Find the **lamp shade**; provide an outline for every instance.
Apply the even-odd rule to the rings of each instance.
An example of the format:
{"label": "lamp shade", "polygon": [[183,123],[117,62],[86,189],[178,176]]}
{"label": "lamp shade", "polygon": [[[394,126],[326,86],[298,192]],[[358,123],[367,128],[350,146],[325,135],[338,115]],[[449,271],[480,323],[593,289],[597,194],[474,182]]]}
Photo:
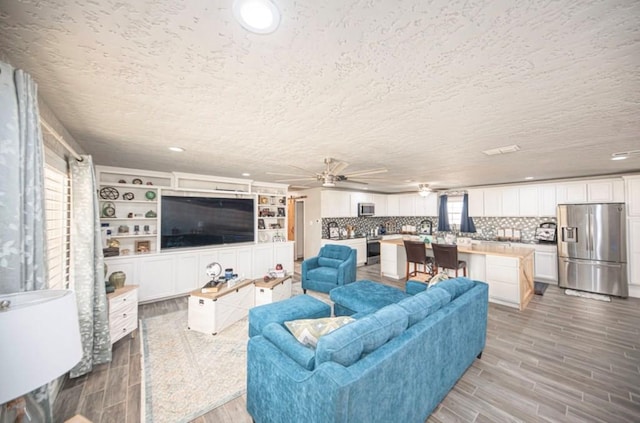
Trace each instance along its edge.
{"label": "lamp shade", "polygon": [[33,390],[55,379],[68,371],[81,360],[82,353],[75,292],[68,290],[38,290],[0,296],[0,380],[0,404],[7,402]]}

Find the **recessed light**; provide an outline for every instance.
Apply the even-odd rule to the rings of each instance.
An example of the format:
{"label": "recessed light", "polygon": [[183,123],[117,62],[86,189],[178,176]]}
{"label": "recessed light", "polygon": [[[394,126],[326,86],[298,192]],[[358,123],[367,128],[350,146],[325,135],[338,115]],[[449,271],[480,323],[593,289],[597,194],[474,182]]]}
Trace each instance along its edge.
{"label": "recessed light", "polygon": [[175,152],[184,152],[185,150],[183,148],[179,147],[169,147],[169,150]]}
{"label": "recessed light", "polygon": [[250,176],[250,173],[245,172],[241,174],[243,175],[242,176],[246,177]]}
{"label": "recessed light", "polygon": [[408,179],[403,182],[407,183],[411,183],[415,181],[412,179]]}
{"label": "recessed light", "polygon": [[614,156],[616,157],[612,157],[611,160],[614,161],[624,160],[628,158],[628,156]]}
{"label": "recessed light", "polygon": [[532,176],[528,176],[523,179],[527,180],[532,180],[535,178]]}
{"label": "recessed light", "polygon": [[274,32],[278,27],[280,20],[280,13],[275,4],[268,0],[235,0],[233,4],[233,13],[237,21],[248,31],[259,34],[268,34]]}

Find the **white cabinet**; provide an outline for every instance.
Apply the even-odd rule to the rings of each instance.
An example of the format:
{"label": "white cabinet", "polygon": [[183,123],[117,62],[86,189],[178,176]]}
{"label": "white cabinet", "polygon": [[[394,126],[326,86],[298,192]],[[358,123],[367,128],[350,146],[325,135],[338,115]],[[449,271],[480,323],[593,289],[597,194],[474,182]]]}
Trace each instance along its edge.
{"label": "white cabinet", "polygon": [[[360,192],[351,192],[350,195],[350,207],[349,211],[351,216],[358,216],[358,205],[361,203],[373,203],[373,198],[372,194]],[[377,215],[377,209],[376,211]]]}
{"label": "white cabinet", "polygon": [[416,216],[415,212],[416,194],[402,194],[398,196],[399,206],[399,211],[398,216]]}
{"label": "white cabinet", "polygon": [[113,344],[128,334],[133,332],[138,326],[138,287],[134,285],[127,285],[107,295],[109,311],[109,324],[111,343]]}
{"label": "white cabinet", "polygon": [[627,205],[627,212],[628,216],[633,217],[640,217],[640,176],[634,176],[632,177],[625,177],[626,191],[626,196],[625,201]]}
{"label": "white cabinet", "polygon": [[558,270],[557,251],[540,251],[536,248],[534,259],[534,281],[547,282],[557,284],[558,282]]}
{"label": "white cabinet", "polygon": [[258,306],[283,300],[291,297],[292,291],[291,287],[292,281],[291,276],[283,278],[278,278],[272,281],[267,282],[259,281],[255,281],[255,306]]}
{"label": "white cabinet", "polygon": [[539,216],[544,217],[556,216],[556,208],[557,204],[556,197],[556,189],[555,185],[551,184],[547,184],[539,186],[538,191],[539,198],[538,207]]}
{"label": "white cabinet", "polygon": [[387,277],[398,280],[406,277],[406,253],[404,247],[391,243],[380,242],[381,252],[380,263],[381,276]]}
{"label": "white cabinet", "polygon": [[163,255],[158,256],[146,257],[139,261],[138,282],[140,289],[140,301],[145,301],[167,297],[178,294],[175,288],[175,282],[173,278],[173,268],[174,262],[170,257]]}
{"label": "white cabinet", "polygon": [[484,211],[484,190],[480,189],[467,189],[468,194],[469,204],[469,217],[481,217],[485,216]]}
{"label": "white cabinet", "polygon": [[415,210],[416,216],[438,216],[438,196],[436,192],[431,192],[425,197],[417,196],[415,202]]}
{"label": "white cabinet", "polygon": [[175,264],[173,267],[173,279],[175,282],[175,290],[181,293],[185,293],[204,285],[207,280],[206,271],[206,267],[198,267],[199,262],[197,254],[180,254],[175,257]]}
{"label": "white cabinet", "polygon": [[539,190],[538,186],[528,186],[519,188],[519,206],[518,215],[521,216],[534,217],[539,216]]}
{"label": "white cabinet", "polygon": [[356,262],[357,266],[362,266],[366,263],[367,257],[367,242],[366,238],[356,238],[352,239],[345,239],[341,240],[323,239],[321,241],[321,246],[328,244],[346,245],[356,250]]}
{"label": "white cabinet", "polygon": [[346,217],[352,217],[357,215],[357,209],[351,210],[351,198],[350,193],[346,191],[328,190],[323,190],[321,193],[321,218]]}
{"label": "white cabinet", "polygon": [[502,206],[502,210],[500,216],[504,216],[511,217],[520,215],[519,208],[519,188],[515,187],[513,188],[503,188],[500,190],[502,199],[501,202]]}
{"label": "white cabinet", "polygon": [[203,333],[215,335],[230,325],[247,316],[248,310],[254,306],[255,302],[255,288],[252,281],[244,281],[232,288],[224,288],[221,292],[214,294],[204,294],[197,291],[192,291],[188,301],[188,329],[198,331]]}
{"label": "white cabinet", "polygon": [[399,200],[399,196],[397,195],[388,195],[387,198],[387,215],[390,216],[399,216],[400,211]]}
{"label": "white cabinet", "polygon": [[628,275],[630,288],[629,291],[631,296],[640,297],[640,218],[636,217],[628,219],[627,223],[628,227],[628,264],[629,270]]}
{"label": "white cabinet", "polygon": [[374,194],[372,199],[375,206],[375,215],[378,216],[388,216],[387,209],[387,197],[389,196],[382,194]]}
{"label": "white cabinet", "polygon": [[497,188],[493,188],[489,189],[484,189],[484,216],[491,217],[502,216],[502,190]]}
{"label": "white cabinet", "polygon": [[294,271],[294,242],[285,242],[281,243],[273,243],[273,262],[274,264],[270,267],[274,267],[276,263],[277,264],[281,264],[284,270],[288,271],[292,274]]}
{"label": "white cabinet", "polygon": [[612,180],[593,181],[587,182],[587,197],[589,202],[624,202],[624,183],[622,180],[610,179]]}
{"label": "white cabinet", "polygon": [[[270,268],[274,268],[276,263],[274,259],[274,248],[275,242],[270,244],[264,244],[258,245],[253,248],[253,252],[252,263],[253,273],[252,277],[258,277],[266,275]],[[291,270],[287,268],[283,262],[284,270]]]}
{"label": "white cabinet", "polygon": [[557,204],[574,203],[582,203],[587,202],[587,186],[586,182],[574,182],[570,183],[564,183],[556,185],[556,196]]}
{"label": "white cabinet", "polygon": [[519,259],[515,257],[497,256],[486,255],[486,281],[489,286],[489,299],[493,302],[501,303],[515,307],[519,307],[520,300],[519,281]]}

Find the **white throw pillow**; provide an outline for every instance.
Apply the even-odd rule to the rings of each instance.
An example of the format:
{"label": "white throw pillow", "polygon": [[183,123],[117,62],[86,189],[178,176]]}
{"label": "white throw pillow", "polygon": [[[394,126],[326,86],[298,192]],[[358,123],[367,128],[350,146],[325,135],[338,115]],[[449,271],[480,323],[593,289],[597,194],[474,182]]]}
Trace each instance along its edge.
{"label": "white throw pillow", "polygon": [[304,319],[284,322],[285,325],[295,338],[301,343],[312,348],[315,348],[320,337],[329,333],[351,322],[356,321],[352,317],[346,316],[342,316],[338,317],[333,317],[314,319]]}
{"label": "white throw pillow", "polygon": [[447,273],[439,273],[431,278],[429,281],[428,287],[431,287],[444,280],[450,279]]}

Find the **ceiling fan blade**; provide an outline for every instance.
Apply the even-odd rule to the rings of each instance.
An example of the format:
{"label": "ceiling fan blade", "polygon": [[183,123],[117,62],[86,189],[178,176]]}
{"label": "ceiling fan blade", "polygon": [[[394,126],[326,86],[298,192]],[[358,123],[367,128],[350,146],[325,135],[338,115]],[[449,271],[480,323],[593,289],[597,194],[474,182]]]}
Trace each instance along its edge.
{"label": "ceiling fan blade", "polygon": [[384,173],[388,172],[388,169],[382,168],[378,169],[372,169],[352,172],[342,175],[346,177],[361,176],[370,175]]}
{"label": "ceiling fan blade", "polygon": [[276,182],[280,182],[297,181],[315,181],[318,179],[314,177],[303,177],[301,178],[289,178],[276,180]]}
{"label": "ceiling fan blade", "polygon": [[293,165],[288,165],[288,166],[299,170],[308,174],[315,175],[319,175],[320,173],[312,171]]}
{"label": "ceiling fan blade", "polygon": [[340,183],[352,183],[357,184],[368,185],[368,182],[352,180],[351,179],[347,179],[347,180],[340,181]]}
{"label": "ceiling fan blade", "polygon": [[332,174],[336,175],[343,171],[345,168],[349,166],[349,164],[345,162],[337,161],[334,166],[329,169],[329,173]]}
{"label": "ceiling fan blade", "polygon": [[271,175],[282,176],[301,177],[307,177],[311,178],[313,176],[302,175],[298,173],[298,174],[287,173],[273,172],[265,172],[266,174]]}

